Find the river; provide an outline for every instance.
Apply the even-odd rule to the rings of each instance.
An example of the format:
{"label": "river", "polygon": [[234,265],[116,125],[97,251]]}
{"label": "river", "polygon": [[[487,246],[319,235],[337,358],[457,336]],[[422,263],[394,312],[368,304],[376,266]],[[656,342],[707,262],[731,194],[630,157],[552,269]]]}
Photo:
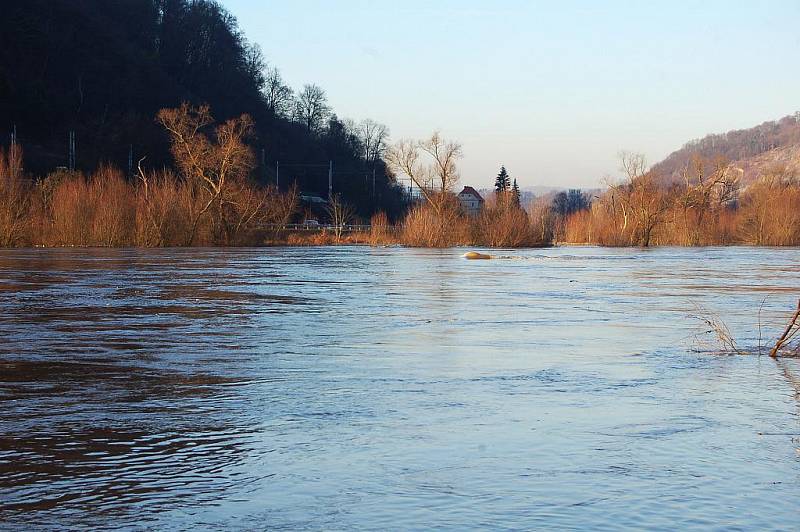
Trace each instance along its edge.
{"label": "river", "polygon": [[312,248],[137,250],[0,250],[0,528],[104,527],[174,529],[370,529],[691,528],[790,529],[796,527],[800,496],[800,363],[766,357],[719,355],[713,344],[698,340],[697,308],[720,314],[746,349],[758,345],[759,307],[764,338],[773,338],[800,296],[800,250],[743,248],[637,249],[564,248],[496,251],[497,261],[465,261],[462,250],[330,247]]}

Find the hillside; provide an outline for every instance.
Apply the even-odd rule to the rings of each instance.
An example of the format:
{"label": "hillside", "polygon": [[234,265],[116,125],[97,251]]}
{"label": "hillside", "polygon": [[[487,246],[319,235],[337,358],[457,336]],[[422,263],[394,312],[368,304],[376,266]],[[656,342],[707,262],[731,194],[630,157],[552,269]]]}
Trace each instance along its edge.
{"label": "hillside", "polygon": [[738,160],[733,162],[733,166],[742,170],[742,183],[746,185],[753,182],[767,173],[773,173],[776,171],[781,171],[790,175],[800,176],[800,143],[798,143],[773,149],[758,155]]}
{"label": "hillside", "polygon": [[709,161],[721,156],[731,162],[734,166],[743,170],[743,184],[747,184],[758,178],[765,171],[777,165],[782,165],[800,170],[800,111],[776,121],[770,121],[749,129],[735,130],[720,134],[712,134],[700,139],[691,141],[651,168],[671,181],[680,180],[681,173],[687,166],[693,156],[697,155]]}
{"label": "hillside", "polygon": [[[151,169],[171,164],[167,138],[153,119],[160,108],[178,106],[183,100],[195,104],[209,104],[217,121],[247,113],[255,120],[257,136],[249,140],[261,164],[253,177],[265,182],[275,181],[276,161],[281,163],[280,181],[283,187],[296,180],[303,191],[327,195],[327,161],[334,160],[334,192],[339,192],[365,216],[377,208],[396,213],[401,209],[402,195],[387,176],[378,150],[371,150],[358,123],[337,119],[319,86],[288,88],[256,44],[250,43],[239,28],[234,16],[214,0],[5,0],[0,18],[0,146],[7,145],[13,129],[24,149],[26,170],[39,176],[67,163],[67,137],[74,130],[77,140],[76,169],[90,171],[105,162],[127,169],[130,151],[135,159],[145,155]],[[316,98],[312,107],[298,105],[307,96]],[[373,190],[372,171],[378,176]]]}

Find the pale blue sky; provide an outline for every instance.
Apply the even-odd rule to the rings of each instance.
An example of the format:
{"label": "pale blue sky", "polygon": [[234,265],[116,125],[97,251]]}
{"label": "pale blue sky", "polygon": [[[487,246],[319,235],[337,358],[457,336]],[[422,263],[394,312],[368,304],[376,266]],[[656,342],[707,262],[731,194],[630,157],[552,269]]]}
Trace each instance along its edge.
{"label": "pale blue sky", "polygon": [[621,149],[645,152],[650,162],[658,161],[686,141],[709,133],[750,126],[800,110],[800,1],[757,1],[569,2],[440,0],[436,1],[293,0],[289,1],[223,0],[251,41],[259,43],[268,59],[295,89],[310,81],[322,85],[339,117],[371,118],[389,125],[393,138],[424,136],[436,129],[464,144],[465,159],[461,162],[462,183],[489,188],[501,163],[524,185],[593,186],[618,173],[616,155]]}

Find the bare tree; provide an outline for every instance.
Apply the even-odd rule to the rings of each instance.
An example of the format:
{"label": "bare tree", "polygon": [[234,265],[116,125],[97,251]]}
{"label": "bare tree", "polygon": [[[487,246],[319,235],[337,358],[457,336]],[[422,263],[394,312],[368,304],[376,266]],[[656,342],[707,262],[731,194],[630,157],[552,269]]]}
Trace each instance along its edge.
{"label": "bare tree", "polygon": [[295,181],[285,193],[281,193],[277,188],[270,188],[274,193],[269,195],[266,209],[268,218],[266,222],[282,229],[282,227],[289,223],[298,209],[300,196],[298,186]]}
{"label": "bare tree", "polygon": [[369,164],[374,165],[378,159],[382,156],[386,149],[386,145],[389,135],[389,130],[387,126],[376,122],[370,119],[365,119],[358,124],[356,131],[362,146],[364,160]]}
{"label": "bare tree", "polygon": [[[734,201],[738,195],[741,173],[734,168],[722,157],[718,157],[710,163],[700,156],[695,155],[682,173],[684,184],[684,188],[679,195],[678,204],[683,214],[684,222],[688,236],[688,243],[694,245],[700,244],[701,235],[707,216],[718,213],[720,209]],[[711,172],[706,172],[706,168],[711,168]]]}
{"label": "bare tree", "polygon": [[443,193],[450,191],[459,181],[459,177],[456,166],[456,161],[463,156],[462,148],[460,144],[456,142],[448,141],[442,138],[439,132],[434,132],[430,138],[421,142],[420,145],[421,149],[429,154],[433,160],[433,170],[432,174],[439,191]]}
{"label": "bare tree", "polygon": [[629,220],[633,220],[633,225],[630,229],[630,242],[646,248],[650,245],[653,233],[657,226],[662,223],[664,214],[669,207],[666,195],[655,174],[647,169],[646,159],[641,153],[620,152],[621,169],[626,175],[626,181],[621,184],[609,184],[612,191],[612,205],[619,205],[622,211],[623,223],[620,232],[624,234],[629,228]]}
{"label": "bare tree", "polygon": [[139,231],[138,241],[146,247],[153,246],[161,246],[164,242],[164,226],[166,222],[166,209],[163,202],[154,201],[150,190],[151,186],[151,175],[145,172],[141,164],[146,160],[146,156],[142,156],[137,163],[137,178],[141,184],[141,188],[138,189],[139,198],[142,208],[138,210],[137,214],[146,222],[141,224],[145,228]]}
{"label": "bare tree", "polygon": [[528,207],[528,215],[531,226],[536,230],[538,241],[542,244],[553,241],[553,229],[556,217],[553,212],[552,203],[548,198],[544,197],[533,199]]}
{"label": "bare tree", "polygon": [[331,110],[327,102],[327,98],[323,89],[315,84],[306,84],[298,94],[295,100],[295,119],[305,125],[308,131],[319,131],[329,115]]}
{"label": "bare tree", "polygon": [[428,182],[427,171],[427,167],[420,163],[420,151],[418,146],[418,142],[407,139],[401,139],[394,144],[387,152],[387,163],[394,172],[404,175],[425,194],[427,189]]}
{"label": "bare tree", "polygon": [[246,44],[244,50],[245,67],[249,78],[253,80],[258,90],[263,90],[266,80],[266,62],[259,44]]}
{"label": "bare tree", "polygon": [[278,69],[274,67],[267,67],[265,71],[265,80],[262,92],[268,110],[276,116],[284,117],[288,115],[292,107],[294,96],[292,89],[286,85]]}
{"label": "bare tree", "polygon": [[251,133],[253,125],[249,115],[230,120],[216,127],[212,141],[204,130],[214,122],[207,105],[196,108],[183,104],[179,109],[162,109],[158,114],[158,120],[170,134],[172,142],[171,150],[178,166],[185,179],[196,186],[205,198],[205,203],[193,217],[186,245],[192,245],[199,221],[205,215],[211,211],[213,224],[218,235],[230,240],[232,228],[228,209],[237,205],[236,200],[227,196],[231,182],[242,181],[247,177],[254,164],[254,158],[251,150],[243,141]]}
{"label": "bare tree", "polygon": [[343,201],[339,194],[334,194],[327,202],[326,211],[330,219],[331,224],[334,228],[334,232],[337,242],[340,241],[345,228],[353,220],[355,213],[353,207]]}
{"label": "bare tree", "polygon": [[[444,207],[448,204],[448,196],[459,179],[456,165],[456,161],[462,157],[462,149],[459,143],[443,139],[439,133],[435,132],[430,138],[420,141],[413,141],[405,139],[399,141],[386,152],[387,162],[392,170],[408,177],[411,182],[417,186],[428,203],[441,215]],[[427,155],[428,163],[422,162],[422,155]]]}
{"label": "bare tree", "polygon": [[234,181],[229,184],[229,189],[225,199],[225,206],[229,214],[230,221],[226,228],[226,244],[239,244],[241,235],[247,231],[255,228],[267,218],[266,204],[270,195],[278,192],[268,188],[254,187],[243,181]]}
{"label": "bare tree", "polygon": [[625,151],[621,151],[617,154],[620,161],[620,168],[624,173],[628,181],[631,182],[643,175],[644,175],[647,170],[647,164],[645,156],[641,153]]}

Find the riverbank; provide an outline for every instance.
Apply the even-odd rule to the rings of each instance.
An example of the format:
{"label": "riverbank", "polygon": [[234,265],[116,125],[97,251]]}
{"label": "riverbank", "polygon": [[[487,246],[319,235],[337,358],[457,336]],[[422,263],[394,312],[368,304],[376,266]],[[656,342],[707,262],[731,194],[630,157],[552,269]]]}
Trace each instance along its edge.
{"label": "riverbank", "polygon": [[[57,172],[37,181],[7,173],[3,178],[3,168],[10,167],[0,158],[0,247],[135,247],[140,248],[359,245],[440,248],[467,246],[490,248],[538,248],[553,245],[597,245],[610,247],[697,246],[768,246],[791,247],[800,245],[800,211],[787,207],[800,198],[790,191],[771,203],[772,211],[754,203],[757,189],[748,196],[750,203],[705,222],[702,232],[690,224],[692,211],[661,214],[651,224],[646,240],[640,239],[642,224],[614,210],[602,199],[585,210],[563,217],[556,216],[547,201],[538,201],[526,207],[491,200],[476,216],[466,216],[456,203],[444,201],[436,207],[418,203],[392,224],[382,212],[367,220],[359,219],[343,205],[331,209],[331,219],[341,221],[322,229],[285,230],[303,218],[297,189],[282,190],[242,182],[228,188],[226,195],[209,204],[199,188],[167,172],[132,181],[112,167],[104,167],[88,177],[76,172]],[[361,223],[364,230],[352,230],[354,222]]]}

